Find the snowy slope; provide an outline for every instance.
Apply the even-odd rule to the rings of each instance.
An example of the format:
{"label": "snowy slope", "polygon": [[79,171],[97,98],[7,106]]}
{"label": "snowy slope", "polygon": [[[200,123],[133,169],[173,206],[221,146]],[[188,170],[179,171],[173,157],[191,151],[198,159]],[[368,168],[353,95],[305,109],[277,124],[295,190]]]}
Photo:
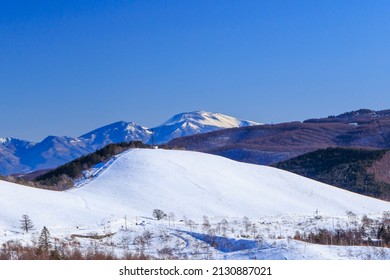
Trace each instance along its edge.
{"label": "snowy slope", "polygon": [[193,112],[190,112],[178,114],[174,116],[160,126],[151,129],[154,133],[154,142],[157,144],[166,143],[175,138],[192,135],[200,133],[204,133],[227,128],[235,128],[245,126],[259,125],[260,124],[250,121],[240,120],[236,118],[222,114],[202,111],[197,111]]}
{"label": "snowy slope", "polygon": [[390,203],[370,198],[336,188],[287,172],[270,167],[253,165],[232,161],[225,158],[196,152],[160,150],[133,150],[122,156],[94,181],[82,188],[70,192],[89,199],[89,205],[98,204],[100,197],[117,202],[115,207],[126,207],[139,214],[149,214],[153,208],[158,208],[181,215],[196,216],[200,217],[205,214],[211,215],[248,216],[287,214],[313,214],[317,209],[323,213],[344,215],[346,211],[369,214],[374,212],[378,213],[389,209]]}
{"label": "snowy slope", "polygon": [[36,189],[0,181],[0,228],[17,228],[21,214],[28,214],[37,226],[64,227],[80,225],[97,225],[106,220],[123,218],[124,214],[133,217],[137,215],[150,217],[153,209],[159,208],[168,213],[173,212],[178,217],[185,215],[189,217],[200,218],[204,215],[214,216],[255,217],[270,215],[284,215],[304,214],[311,215],[318,209],[323,215],[345,215],[346,210],[359,214],[378,214],[390,209],[390,203],[362,196],[307,179],[303,177],[269,167],[259,166],[236,162],[221,157],[193,152],[165,150],[148,150],[136,149],[124,153],[97,178],[84,186],[64,192],[58,192]]}

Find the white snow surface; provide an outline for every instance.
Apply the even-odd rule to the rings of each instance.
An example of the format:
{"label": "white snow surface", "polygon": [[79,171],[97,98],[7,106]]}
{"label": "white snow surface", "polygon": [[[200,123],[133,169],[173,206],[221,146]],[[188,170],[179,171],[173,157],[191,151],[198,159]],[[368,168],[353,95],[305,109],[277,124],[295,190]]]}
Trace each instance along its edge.
{"label": "white snow surface", "polygon": [[357,214],[375,215],[390,210],[390,203],[349,192],[284,171],[269,167],[236,162],[222,157],[195,152],[169,150],[135,149],[126,152],[121,155],[94,179],[78,188],[63,192],[58,192],[32,188],[6,182],[0,180],[0,228],[18,228],[18,222],[23,214],[30,215],[38,229],[44,225],[56,228],[72,227],[80,225],[96,225],[108,220],[120,219],[125,215],[132,216],[150,216],[154,208],[163,209],[166,213],[173,212],[178,217],[185,215],[192,218],[200,218],[204,215],[239,217],[245,216],[254,217],[273,215],[311,215],[318,209],[322,215],[345,215],[346,211],[351,211]]}

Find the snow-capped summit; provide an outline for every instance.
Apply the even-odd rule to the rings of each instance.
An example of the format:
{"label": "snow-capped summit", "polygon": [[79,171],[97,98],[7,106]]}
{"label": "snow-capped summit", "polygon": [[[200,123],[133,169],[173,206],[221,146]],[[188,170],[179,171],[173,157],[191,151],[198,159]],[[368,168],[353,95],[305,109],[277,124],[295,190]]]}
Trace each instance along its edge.
{"label": "snow-capped summit", "polygon": [[214,113],[203,111],[195,111],[193,112],[189,112],[178,114],[174,116],[159,126],[151,129],[154,133],[154,142],[158,144],[165,143],[175,138],[187,136],[199,133],[205,133],[221,129],[229,128],[233,128],[245,126],[260,125],[260,123],[252,122],[253,121],[240,120],[236,118],[219,113]]}
{"label": "snow-capped summit", "polygon": [[151,133],[147,128],[138,125],[132,122],[119,121],[92,131],[79,137],[81,139],[88,142],[89,145],[96,149],[98,149],[108,144],[113,143],[126,142],[130,141],[139,140],[145,142],[149,140]]}
{"label": "snow-capped summit", "polygon": [[22,146],[26,147],[32,145],[32,143],[27,141],[16,138],[8,137],[4,138],[0,138],[0,145],[6,146],[4,145],[11,146]]}
{"label": "snow-capped summit", "polygon": [[260,124],[250,121],[245,121],[226,115],[219,113],[214,113],[203,111],[196,111],[192,112],[187,112],[175,115],[167,121],[160,126],[172,125],[185,122],[190,123],[195,123],[207,126],[213,126],[223,128],[230,128],[251,125],[258,125]]}

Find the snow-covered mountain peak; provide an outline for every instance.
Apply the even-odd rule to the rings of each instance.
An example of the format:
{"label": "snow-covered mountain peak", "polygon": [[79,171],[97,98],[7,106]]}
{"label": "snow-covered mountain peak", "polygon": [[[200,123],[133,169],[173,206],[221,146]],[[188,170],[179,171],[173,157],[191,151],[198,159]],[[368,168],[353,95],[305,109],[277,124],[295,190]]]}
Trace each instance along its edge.
{"label": "snow-covered mountain peak", "polygon": [[146,142],[149,140],[151,133],[148,129],[137,124],[132,122],[119,121],[99,128],[81,136],[78,138],[85,141],[91,145],[96,149],[100,148],[105,145],[111,143],[116,143],[129,141],[136,140],[140,140]]}
{"label": "snow-covered mountain peak", "polygon": [[9,142],[9,138],[0,138],[0,144],[3,144],[7,142],[8,140]]}
{"label": "snow-covered mountain peak", "polygon": [[187,123],[198,124],[205,126],[213,126],[221,128],[230,128],[243,126],[242,125],[244,121],[246,125],[259,125],[259,123],[249,121],[245,121],[226,115],[219,113],[215,113],[203,111],[196,111],[192,112],[187,112],[179,114],[174,116],[161,125],[164,126]]}
{"label": "snow-covered mountain peak", "polygon": [[175,138],[187,136],[200,133],[205,133],[217,130],[229,128],[234,128],[244,126],[261,125],[257,123],[249,121],[241,120],[236,118],[219,113],[214,113],[203,111],[196,111],[192,112],[187,112],[175,115],[160,126],[151,129],[154,133],[155,144],[166,143]]}
{"label": "snow-covered mountain peak", "polygon": [[16,138],[8,137],[4,138],[0,138],[0,144],[5,144],[3,145],[14,143],[30,143],[30,142]]}

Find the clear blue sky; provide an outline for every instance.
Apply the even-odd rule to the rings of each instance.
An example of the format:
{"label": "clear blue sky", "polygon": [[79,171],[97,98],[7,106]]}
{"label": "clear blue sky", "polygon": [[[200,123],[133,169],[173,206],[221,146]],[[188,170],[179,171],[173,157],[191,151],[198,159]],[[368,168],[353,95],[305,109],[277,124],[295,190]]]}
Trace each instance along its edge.
{"label": "clear blue sky", "polygon": [[132,121],[148,127],[156,126],[176,113],[201,109],[266,123],[299,120],[330,115],[361,108],[381,109],[390,108],[390,1],[298,1],[256,0],[252,1],[206,0],[149,1],[17,0],[1,0],[0,6],[0,137],[14,137],[37,141],[48,135],[60,135],[77,136],[103,125],[120,120]]}

